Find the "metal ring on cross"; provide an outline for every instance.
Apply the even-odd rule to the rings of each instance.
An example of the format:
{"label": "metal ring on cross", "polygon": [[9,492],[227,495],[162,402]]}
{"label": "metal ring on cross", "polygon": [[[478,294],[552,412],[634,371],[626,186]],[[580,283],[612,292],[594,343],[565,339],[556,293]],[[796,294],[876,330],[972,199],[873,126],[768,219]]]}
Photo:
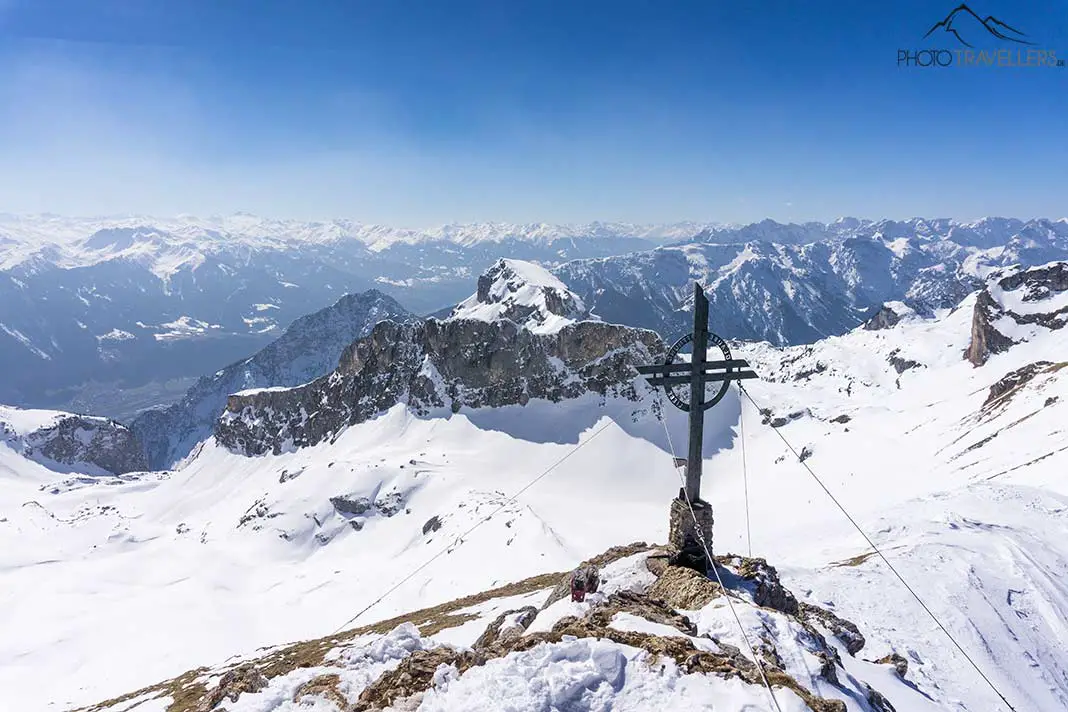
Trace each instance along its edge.
{"label": "metal ring on cross", "polygon": [[[665,386],[665,392],[669,400],[679,409],[688,412],[690,411],[689,397],[690,393],[690,384],[681,384],[674,386]],[[684,363],[684,360],[675,361],[679,354],[684,347],[692,342],[694,338],[693,334],[689,333],[678,340],[671,346],[666,355],[664,365],[670,365],[674,363]],[[729,347],[725,340],[713,333],[708,333],[708,347],[718,347],[723,355],[724,359],[728,361],[732,359]],[[709,399],[705,399],[702,410],[706,410],[717,404],[724,396],[729,387],[729,381],[723,381],[719,383],[717,392]],[[678,393],[675,389],[681,389],[682,393]]]}

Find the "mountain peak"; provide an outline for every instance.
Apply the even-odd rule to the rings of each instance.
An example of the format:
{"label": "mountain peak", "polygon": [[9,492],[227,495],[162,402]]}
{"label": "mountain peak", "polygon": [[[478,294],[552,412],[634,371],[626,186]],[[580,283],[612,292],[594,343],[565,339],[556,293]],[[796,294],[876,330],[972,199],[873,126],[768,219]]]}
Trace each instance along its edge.
{"label": "mountain peak", "polygon": [[490,321],[508,319],[537,333],[552,333],[570,323],[587,319],[590,315],[582,300],[545,268],[532,262],[501,258],[480,276],[476,293],[456,306],[448,319]]}

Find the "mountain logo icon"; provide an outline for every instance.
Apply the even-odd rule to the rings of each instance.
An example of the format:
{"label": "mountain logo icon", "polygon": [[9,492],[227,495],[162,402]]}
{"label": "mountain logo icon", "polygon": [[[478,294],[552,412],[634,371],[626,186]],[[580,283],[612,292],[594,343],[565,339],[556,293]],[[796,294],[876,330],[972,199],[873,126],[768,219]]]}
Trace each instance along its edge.
{"label": "mountain logo icon", "polygon": [[966,4],[962,3],[954,9],[943,19],[930,28],[924,36],[925,39],[940,30],[952,35],[962,44],[967,47],[974,47],[967,39],[973,39],[977,36],[983,36],[984,31],[990,35],[1002,41],[1028,45],[1035,44],[1026,39],[1027,35],[995,17],[991,15],[982,18]]}

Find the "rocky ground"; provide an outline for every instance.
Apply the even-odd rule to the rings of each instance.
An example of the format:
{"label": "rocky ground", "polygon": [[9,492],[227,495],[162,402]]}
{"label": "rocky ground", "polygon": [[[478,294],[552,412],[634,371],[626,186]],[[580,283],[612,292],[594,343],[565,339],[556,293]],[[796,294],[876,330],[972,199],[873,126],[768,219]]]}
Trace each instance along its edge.
{"label": "rocky ground", "polygon": [[[855,625],[826,608],[799,603],[764,560],[727,555],[716,559],[726,589],[695,570],[675,565],[670,550],[640,543],[614,548],[586,562],[600,567],[605,581],[583,604],[570,601],[567,573],[549,573],[437,606],[322,638],[262,651],[261,655],[192,670],[173,679],[83,709],[78,712],[227,712],[302,709],[368,712],[373,710],[532,709],[606,710],[644,708],[633,705],[657,689],[653,677],[672,681],[661,702],[669,709],[686,701],[693,709],[712,709],[717,700],[748,700],[752,709],[772,709],[764,677],[783,710],[894,712],[888,698],[905,697],[911,710],[922,697],[907,684],[908,661],[898,654],[863,662],[864,637]],[[880,690],[850,673],[860,661],[876,672]],[[738,619],[750,641],[739,646],[738,625],[729,625],[728,602],[742,611]],[[528,687],[507,693],[497,687],[521,672]],[[443,643],[441,636],[463,629],[464,635]],[[472,702],[475,689],[483,689],[482,703]],[[506,702],[490,693],[512,695]]]}

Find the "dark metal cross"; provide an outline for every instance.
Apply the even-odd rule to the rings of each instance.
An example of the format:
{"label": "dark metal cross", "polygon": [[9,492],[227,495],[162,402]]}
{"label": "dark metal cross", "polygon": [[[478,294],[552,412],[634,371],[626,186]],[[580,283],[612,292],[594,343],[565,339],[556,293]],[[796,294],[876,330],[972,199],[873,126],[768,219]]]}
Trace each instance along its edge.
{"label": "dark metal cross", "polygon": [[[646,376],[651,385],[664,387],[666,394],[675,406],[689,413],[689,444],[686,465],[686,480],[685,497],[692,502],[699,501],[703,456],[704,411],[718,403],[725,394],[731,381],[756,378],[757,374],[749,369],[750,364],[744,360],[732,358],[729,348],[724,340],[708,331],[708,300],[699,284],[694,283],[694,332],[681,338],[669,349],[664,363],[638,367],[638,372]],[[693,354],[689,363],[674,361],[681,348],[693,342]],[[707,352],[710,342],[724,354],[724,360],[707,360]],[[710,398],[705,399],[705,390],[708,383],[720,383],[719,390]],[[684,394],[688,385],[688,398],[679,395],[674,389],[682,387]]]}

